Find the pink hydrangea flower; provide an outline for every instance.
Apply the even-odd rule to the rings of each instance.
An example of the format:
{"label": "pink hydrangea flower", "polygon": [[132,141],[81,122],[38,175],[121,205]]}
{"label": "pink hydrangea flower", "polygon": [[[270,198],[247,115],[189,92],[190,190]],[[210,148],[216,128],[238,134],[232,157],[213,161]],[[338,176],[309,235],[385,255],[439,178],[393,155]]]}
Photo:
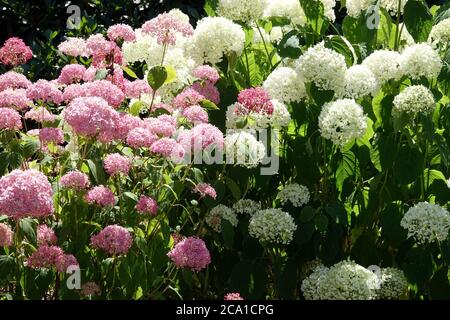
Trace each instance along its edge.
{"label": "pink hydrangea flower", "polygon": [[210,254],[203,240],[196,237],[188,237],[178,242],[172,250],[168,254],[169,257],[175,265],[179,268],[188,268],[193,271],[197,272],[205,268],[210,264],[211,260]]}
{"label": "pink hydrangea flower", "polygon": [[176,108],[181,109],[185,109],[193,105],[197,105],[203,100],[205,100],[205,97],[192,88],[190,87],[189,87],[185,89],[173,99],[172,103]]}
{"label": "pink hydrangea flower", "polygon": [[144,147],[149,148],[158,138],[158,137],[147,129],[145,128],[138,127],[131,130],[130,131],[127,136],[126,141],[127,144],[134,148],[139,148]]}
{"label": "pink hydrangea flower", "polygon": [[93,66],[89,66],[91,67],[87,68],[83,76],[83,78],[82,80],[86,82],[91,82],[95,80],[95,77],[97,73],[98,69]]}
{"label": "pink hydrangea flower", "polygon": [[164,117],[163,119],[157,118],[145,118],[144,121],[143,127],[144,127],[154,134],[161,137],[170,137],[174,134],[176,130],[176,126],[171,122],[167,121],[164,121]]}
{"label": "pink hydrangea flower", "polygon": [[187,22],[183,21],[172,14],[168,13],[163,13],[154,18],[149,21],[145,22],[142,26],[142,32],[150,34],[157,38],[157,43],[161,45],[166,44],[176,45],[176,35],[180,34],[185,37],[190,37],[193,33],[193,29],[191,25]]}
{"label": "pink hydrangea flower", "polygon": [[55,120],[55,116],[46,109],[47,108],[41,107],[30,109],[24,116],[25,119],[30,119],[40,123],[48,122],[52,122]]}
{"label": "pink hydrangea flower", "polygon": [[71,84],[67,86],[64,90],[63,95],[63,101],[68,102],[69,102],[76,98],[80,97],[84,97],[88,96],[87,92],[86,91],[86,87],[81,84],[77,83],[75,84]]}
{"label": "pink hydrangea flower", "polygon": [[100,287],[94,282],[87,282],[81,286],[81,294],[85,296],[89,296],[100,295],[101,293]]}
{"label": "pink hydrangea flower", "polygon": [[0,214],[5,214],[10,217],[16,219],[27,217],[43,217],[53,213],[53,193],[51,185],[44,174],[34,169],[24,170],[14,170],[0,179]]}
{"label": "pink hydrangea flower", "polygon": [[126,82],[124,88],[125,86],[125,93],[127,97],[132,98],[139,98],[143,94],[150,94],[152,91],[147,81],[146,80],[136,79],[138,80],[130,81]]}
{"label": "pink hydrangea flower", "polygon": [[55,245],[57,241],[57,238],[55,232],[50,228],[46,225],[38,225],[37,230],[37,242],[38,246],[51,245]]}
{"label": "pink hydrangea flower", "polygon": [[197,78],[204,81],[208,81],[213,84],[216,84],[217,82],[220,78],[218,71],[214,68],[208,65],[201,65],[203,66],[199,66],[194,69],[192,74]]}
{"label": "pink hydrangea flower", "polygon": [[21,88],[26,89],[31,83],[25,76],[21,74],[14,71],[9,71],[5,73],[0,75],[0,92],[5,90],[9,88],[12,89],[16,89]]}
{"label": "pink hydrangea flower", "polygon": [[32,52],[30,48],[24,43],[22,39],[16,37],[8,38],[0,49],[0,61],[5,65],[13,66],[17,66],[25,63],[32,58]]}
{"label": "pink hydrangea flower", "polygon": [[224,300],[244,300],[240,295],[240,293],[229,293],[224,296]]}
{"label": "pink hydrangea flower", "polygon": [[39,130],[39,139],[42,145],[45,145],[49,143],[52,143],[56,145],[59,145],[64,143],[64,136],[63,131],[59,128],[43,128]]}
{"label": "pink hydrangea flower", "polygon": [[62,92],[56,87],[54,83],[46,80],[41,79],[36,82],[30,85],[27,89],[27,98],[37,101],[48,102],[57,104],[61,103],[63,99]]}
{"label": "pink hydrangea flower", "polygon": [[196,125],[192,129],[192,144],[195,150],[201,150],[205,149],[209,147],[213,147],[219,150],[223,150],[224,143],[224,139],[223,134],[216,126],[210,124],[204,123]]}
{"label": "pink hydrangea flower", "polygon": [[89,188],[90,185],[89,178],[87,175],[77,170],[75,170],[66,174],[61,177],[60,182],[62,187],[71,189],[80,190]]}
{"label": "pink hydrangea flower", "polygon": [[198,105],[193,105],[183,110],[182,115],[190,122],[194,124],[207,123],[209,120],[208,114],[206,110],[200,106]]}
{"label": "pink hydrangea flower", "polygon": [[84,39],[80,38],[67,38],[69,39],[63,42],[58,45],[58,50],[62,53],[66,55],[76,57],[80,56],[87,57],[88,55],[87,53],[86,42]]}
{"label": "pink hydrangea flower", "polygon": [[214,199],[216,199],[217,193],[216,195],[216,191],[210,184],[206,183],[200,183],[194,188],[194,192],[198,193],[203,197],[207,196],[207,195],[213,198]]}
{"label": "pink hydrangea flower", "polygon": [[115,202],[115,198],[113,193],[109,188],[102,185],[98,185],[100,186],[96,186],[90,190],[88,192],[85,197],[86,201],[90,204],[95,204],[101,206],[101,207],[114,206]]}
{"label": "pink hydrangea flower", "polygon": [[[111,83],[115,85],[124,93],[125,87],[125,80],[122,68],[119,65],[115,64],[113,69],[113,73],[112,74],[108,73],[106,79],[107,80],[111,82]],[[125,94],[124,97],[125,99]]]}
{"label": "pink hydrangea flower", "polygon": [[0,247],[9,247],[13,245],[13,236],[14,234],[10,227],[6,224],[2,223],[0,223]]}
{"label": "pink hydrangea flower", "polygon": [[87,39],[86,44],[87,53],[92,56],[92,65],[96,67],[100,67],[112,64],[113,63],[122,64],[123,57],[120,49],[114,41],[110,41],[105,39],[102,34],[94,34]]}
{"label": "pink hydrangea flower", "polygon": [[15,110],[10,108],[0,108],[0,131],[1,129],[12,130],[18,130],[22,128],[22,123],[20,114]]}
{"label": "pink hydrangea flower", "polygon": [[23,110],[28,108],[32,105],[32,101],[31,100],[27,98],[26,91],[25,89],[12,89],[8,88],[0,93],[0,107],[4,107],[3,108],[7,107],[12,108],[18,110]]}
{"label": "pink hydrangea flower", "polygon": [[270,98],[269,94],[261,87],[256,87],[258,88],[253,88],[245,89],[240,92],[238,96],[238,101],[246,110],[240,110],[236,109],[237,112],[247,114],[250,112],[253,112],[265,114],[269,114],[269,115],[273,113],[273,105]]}
{"label": "pink hydrangea flower", "polygon": [[123,227],[118,225],[109,225],[102,230],[99,234],[91,236],[91,246],[95,248],[100,249],[104,251],[110,255],[117,255],[126,254],[129,250],[132,244],[133,240],[131,235],[129,231]]}
{"label": "pink hydrangea flower", "polygon": [[130,114],[126,112],[118,112],[119,118],[116,124],[115,137],[120,140],[125,141],[130,131],[143,125],[143,120],[136,116],[133,116]]}
{"label": "pink hydrangea flower", "polygon": [[125,98],[125,96],[121,89],[114,84],[109,81],[105,80],[97,80],[95,81],[86,83],[82,85],[84,89],[85,96],[99,97],[102,98],[115,108],[118,108]]}
{"label": "pink hydrangea flower", "polygon": [[79,264],[77,260],[74,255],[68,254],[63,254],[55,263],[55,267],[58,272],[60,272],[65,273],[70,266],[79,266]]}
{"label": "pink hydrangea flower", "polygon": [[153,215],[153,216],[157,214],[158,207],[157,203],[153,198],[142,195],[139,199],[136,205],[136,210],[140,213],[144,214]]}
{"label": "pink hydrangea flower", "polygon": [[205,97],[207,99],[211,101],[216,104],[220,104],[220,94],[218,89],[212,83],[207,81],[207,82],[202,83],[198,82],[194,83],[191,87],[201,95]]}
{"label": "pink hydrangea flower", "polygon": [[158,154],[170,159],[175,162],[181,161],[185,155],[185,151],[183,147],[179,143],[173,139],[164,137],[156,141],[151,145],[150,150],[153,153]]}
{"label": "pink hydrangea flower", "polygon": [[115,154],[108,154],[104,160],[104,166],[106,171],[110,176],[114,176],[120,173],[125,174],[123,175],[128,175],[129,171],[131,167],[131,161],[125,156],[123,156],[117,153],[113,153]]}
{"label": "pink hydrangea flower", "polygon": [[58,246],[54,246],[42,245],[27,259],[26,265],[31,268],[35,269],[39,269],[43,268],[48,269],[54,268],[60,272],[66,272],[67,268],[72,265],[78,265],[77,261],[73,255],[66,255],[62,249]]}
{"label": "pink hydrangea flower", "polygon": [[108,38],[113,41],[124,41],[131,42],[135,41],[136,37],[134,30],[128,25],[124,24],[116,24],[108,28],[107,33]]}
{"label": "pink hydrangea flower", "polygon": [[86,68],[83,66],[79,64],[71,64],[64,66],[58,78],[58,82],[61,84],[65,84],[67,85],[72,84],[72,83],[81,81],[84,77],[85,71],[86,73]]}

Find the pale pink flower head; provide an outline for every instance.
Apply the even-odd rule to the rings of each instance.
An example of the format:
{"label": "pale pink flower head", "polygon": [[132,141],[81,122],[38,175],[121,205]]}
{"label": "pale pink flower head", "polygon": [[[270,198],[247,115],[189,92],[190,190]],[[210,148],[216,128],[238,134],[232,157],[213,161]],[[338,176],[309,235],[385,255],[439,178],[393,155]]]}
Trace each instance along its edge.
{"label": "pale pink flower head", "polygon": [[106,156],[104,160],[104,166],[106,171],[110,176],[114,176],[119,174],[121,173],[127,176],[131,167],[131,162],[128,157],[124,156],[121,155],[117,153],[113,153]]}
{"label": "pale pink flower head", "polygon": [[53,122],[55,120],[55,116],[51,113],[44,107],[40,106],[41,107],[34,108],[28,111],[24,116],[25,119],[28,119],[33,120],[39,123],[49,122]]}
{"label": "pale pink flower head", "polygon": [[98,70],[99,69],[93,66],[89,66],[91,67],[87,68],[83,76],[83,78],[82,80],[86,82],[90,82],[94,81]]}
{"label": "pale pink flower head", "polygon": [[81,294],[84,296],[96,296],[101,295],[101,291],[99,286],[94,282],[87,282],[81,286]]}
{"label": "pale pink flower head", "polygon": [[195,150],[213,149],[214,148],[219,151],[223,150],[224,143],[224,139],[223,134],[217,127],[211,124],[206,123],[202,123],[197,125],[192,128],[192,144]]}
{"label": "pale pink flower head", "polygon": [[37,230],[37,242],[38,246],[49,245],[55,245],[57,241],[57,238],[55,233],[53,229],[50,228],[46,225],[38,225]]}
{"label": "pale pink flower head", "polygon": [[189,87],[185,89],[173,99],[172,103],[176,108],[181,109],[185,109],[193,105],[199,105],[201,101],[206,99],[205,97],[192,88],[190,87]]}
{"label": "pale pink flower head", "polygon": [[86,42],[84,39],[80,38],[68,38],[67,40],[63,42],[58,45],[58,50],[62,53],[69,56],[76,57],[80,56],[87,57],[88,55],[87,53]]}
{"label": "pale pink flower head", "polygon": [[79,264],[76,258],[71,254],[64,254],[61,258],[56,261],[55,266],[56,270],[59,272],[65,273],[70,266],[79,266]]}
{"label": "pale pink flower head", "polygon": [[158,206],[157,201],[152,198],[147,196],[141,195],[136,205],[136,209],[139,213],[144,214],[153,215],[153,216],[157,214]]}
{"label": "pale pink flower head", "polygon": [[105,80],[94,80],[96,81],[86,83],[82,85],[84,92],[85,96],[98,97],[102,98],[110,104],[113,108],[118,108],[125,98],[123,91],[117,86],[109,81]]}
{"label": "pale pink flower head", "polygon": [[168,254],[169,257],[175,265],[179,268],[188,268],[193,271],[197,272],[205,268],[210,264],[211,260],[210,254],[206,246],[204,241],[196,237],[188,237],[178,242],[172,250]]}
{"label": "pale pink flower head", "polygon": [[77,190],[81,190],[89,188],[90,185],[89,178],[86,174],[76,170],[69,172],[61,177],[60,182],[61,186],[65,188]]}
{"label": "pale pink flower head", "polygon": [[110,255],[119,255],[126,254],[129,250],[132,244],[133,240],[131,235],[129,231],[123,227],[118,225],[109,225],[102,230],[99,234],[91,236],[91,246],[95,248],[100,249]]}
{"label": "pale pink flower head", "polygon": [[209,120],[208,114],[206,110],[200,106],[198,105],[193,105],[183,110],[182,115],[190,122],[194,124],[207,123]]}
{"label": "pale pink flower head", "polygon": [[63,101],[68,102],[69,102],[76,98],[89,96],[88,95],[86,89],[86,87],[81,84],[77,83],[73,84],[71,84],[66,87],[65,88],[63,94]]}
{"label": "pale pink flower head", "polygon": [[20,219],[26,217],[44,217],[54,212],[53,203],[53,194],[52,187],[47,178],[43,173],[33,169],[23,171],[21,170],[13,170],[8,174],[0,178],[0,214],[4,214],[14,219]]}
{"label": "pale pink flower head", "polygon": [[157,43],[161,45],[165,44],[176,45],[176,35],[180,34],[185,37],[188,37],[192,35],[194,30],[191,25],[187,22],[183,21],[174,15],[170,13],[163,13],[152,19],[146,22],[142,26],[142,32],[147,33],[157,38]]}
{"label": "pale pink flower head", "polygon": [[123,41],[131,42],[135,41],[136,37],[134,30],[129,25],[123,24],[116,24],[114,25],[109,27],[107,31],[107,35],[110,40],[118,42]]}
{"label": "pale pink flower head", "polygon": [[95,67],[104,67],[109,66],[114,63],[121,64],[123,60],[123,56],[121,50],[114,41],[110,41],[105,39],[102,34],[94,34],[89,37],[86,42],[87,53],[92,56],[92,65]]}
{"label": "pale pink flower head", "polygon": [[194,192],[198,193],[202,196],[201,197],[209,196],[214,199],[216,199],[217,193],[216,195],[216,190],[208,183],[200,183],[194,188]]}
{"label": "pale pink flower head", "polygon": [[220,95],[219,91],[215,86],[215,85],[208,81],[203,83],[197,82],[195,82],[191,87],[201,95],[205,97],[205,99],[207,99],[211,101],[216,104],[220,104]]}
{"label": "pale pink flower head", "polygon": [[101,207],[103,207],[114,206],[115,202],[115,198],[113,193],[109,188],[102,185],[98,185],[100,186],[96,186],[90,190],[88,192],[85,197],[85,200],[90,204],[95,204]]}
{"label": "pale pink flower head", "polygon": [[60,104],[63,99],[62,92],[57,88],[55,84],[51,82],[46,80],[41,79],[36,82],[30,85],[27,89],[27,97],[35,101],[40,101],[49,103]]}
{"label": "pale pink flower head", "polygon": [[245,300],[241,297],[240,293],[229,293],[224,296],[224,300]]}
{"label": "pale pink flower head", "polygon": [[32,105],[32,101],[27,97],[25,89],[14,89],[8,88],[0,93],[0,107],[5,108],[12,108],[18,110],[23,110],[28,108]]}
{"label": "pale pink flower head", "polygon": [[105,79],[109,81],[113,84],[117,86],[121,90],[124,97],[125,99],[124,89],[125,91],[125,83],[126,79],[124,78],[124,74],[122,69],[119,65],[115,64],[114,65],[114,66],[112,74],[108,73]]}
{"label": "pale pink flower head", "polygon": [[235,110],[240,113],[245,113],[239,115],[244,115],[253,112],[264,114],[272,114],[274,108],[269,95],[262,87],[253,88],[245,89],[240,92],[238,96],[238,101],[244,108],[244,110]]}
{"label": "pale pink flower head", "polygon": [[158,154],[162,156],[171,160],[176,163],[180,162],[183,158],[185,154],[185,150],[184,150],[183,146],[173,139],[164,137],[156,141],[151,145],[150,150],[153,153]]}
{"label": "pale pink flower head", "polygon": [[158,138],[156,135],[151,132],[146,128],[139,127],[137,128],[131,129],[127,136],[126,141],[127,144],[134,148],[142,148],[140,147],[150,148],[150,147]]}
{"label": "pale pink flower head", "polygon": [[168,121],[163,118],[145,118],[144,121],[143,127],[147,128],[149,131],[158,136],[163,137],[170,137],[174,134],[176,130],[176,126],[175,125],[172,121]]}
{"label": "pale pink flower head", "polygon": [[208,81],[213,84],[216,84],[217,82],[220,78],[218,71],[214,68],[208,65],[197,66],[193,71],[193,75],[197,78],[204,81]]}
{"label": "pale pink flower head", "polygon": [[79,81],[83,80],[86,69],[85,67],[79,64],[71,64],[64,66],[58,78],[58,81],[60,84],[64,84],[68,85],[74,83],[81,82]]}
{"label": "pale pink flower head", "polygon": [[10,227],[6,224],[2,223],[0,223],[0,247],[9,247],[13,245],[13,236],[14,234]]}
{"label": "pale pink flower head", "polygon": [[60,145],[64,143],[64,136],[63,131],[59,128],[43,128],[39,130],[39,139],[42,145],[46,145],[50,143],[52,143],[56,145]]}
{"label": "pale pink flower head", "polygon": [[137,80],[125,82],[125,93],[128,98],[139,98],[143,94],[150,94],[152,91],[147,81],[145,80],[137,79]]}
{"label": "pale pink flower head", "polygon": [[12,89],[16,89],[21,88],[26,89],[31,83],[25,76],[21,74],[14,71],[9,71],[5,73],[0,75],[0,92],[5,90],[9,88]]}
{"label": "pale pink flower head", "polygon": [[0,108],[0,130],[4,129],[7,130],[18,130],[22,128],[22,123],[20,114],[15,110],[10,108]]}
{"label": "pale pink flower head", "polygon": [[143,125],[143,120],[136,116],[133,116],[130,114],[126,112],[119,112],[118,115],[118,121],[116,122],[115,135],[116,139],[120,140],[125,141],[130,131]]}
{"label": "pale pink flower head", "polygon": [[22,39],[16,37],[8,38],[0,49],[0,62],[5,65],[8,65],[14,67],[25,63],[32,58],[32,52],[30,48],[24,43]]}
{"label": "pale pink flower head", "polygon": [[59,272],[66,272],[67,268],[73,265],[77,266],[79,265],[75,257],[72,255],[65,254],[63,250],[59,246],[54,246],[42,245],[27,259],[26,266],[35,269],[50,269],[55,268]]}

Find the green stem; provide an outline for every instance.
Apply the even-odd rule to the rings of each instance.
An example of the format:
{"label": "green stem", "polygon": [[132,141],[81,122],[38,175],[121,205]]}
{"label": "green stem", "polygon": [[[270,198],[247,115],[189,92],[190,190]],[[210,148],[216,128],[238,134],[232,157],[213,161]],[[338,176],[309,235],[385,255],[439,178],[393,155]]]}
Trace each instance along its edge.
{"label": "green stem", "polygon": [[261,37],[268,59],[271,69],[271,70],[273,69],[273,65],[271,59],[267,46],[266,42],[260,28],[258,24],[256,22],[256,26],[259,33]]}

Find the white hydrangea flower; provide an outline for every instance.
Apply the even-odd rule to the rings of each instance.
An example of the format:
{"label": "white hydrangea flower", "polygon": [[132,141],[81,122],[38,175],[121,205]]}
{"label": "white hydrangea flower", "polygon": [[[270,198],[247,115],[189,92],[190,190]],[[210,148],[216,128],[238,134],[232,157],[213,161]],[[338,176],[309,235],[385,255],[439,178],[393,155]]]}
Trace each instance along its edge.
{"label": "white hydrangea flower", "polygon": [[258,210],[250,219],[249,228],[249,235],[255,238],[262,242],[288,244],[292,241],[294,232],[297,228],[293,218],[288,213],[283,211],[280,209],[271,209]]}
{"label": "white hydrangea flower", "polygon": [[273,105],[273,112],[270,116],[270,123],[272,127],[277,128],[281,128],[286,127],[288,126],[290,121],[291,121],[291,117],[286,105],[281,102],[277,100],[271,100]]}
{"label": "white hydrangea flower", "polygon": [[221,61],[224,55],[235,53],[239,56],[242,52],[244,48],[245,38],[245,34],[242,27],[223,17],[205,17],[199,21],[193,35],[190,39],[188,46],[189,51],[191,56],[198,64],[207,63],[215,64]]}
{"label": "white hydrangea flower", "polygon": [[400,6],[400,13],[403,13],[404,9],[405,6],[408,0],[380,0],[380,5],[381,7],[386,9],[391,15],[397,15],[398,11],[399,1],[401,1]]}
{"label": "white hydrangea flower", "polygon": [[400,66],[401,55],[398,52],[386,50],[377,50],[363,60],[362,65],[370,69],[377,78],[378,82],[382,84],[391,79],[398,80],[402,77],[402,74]]}
{"label": "white hydrangea flower", "polygon": [[336,18],[334,10],[334,8],[336,5],[336,0],[321,0],[319,1],[323,4],[324,10],[324,14],[330,21],[334,22]]}
{"label": "white hydrangea flower", "polygon": [[300,1],[296,0],[267,0],[267,4],[264,13],[264,17],[284,17],[290,19],[292,24],[297,25],[306,25],[306,17],[304,12],[300,4]]}
{"label": "white hydrangea flower", "polygon": [[151,36],[147,34],[143,34],[140,29],[136,29],[135,32],[136,36],[136,40],[133,42],[124,42],[122,46],[122,51],[124,59],[126,63],[133,63],[139,61],[144,61],[151,58],[152,47],[154,47],[153,42],[156,46],[156,39]]}
{"label": "white hydrangea flower", "polygon": [[278,192],[277,197],[282,201],[280,202],[284,205],[289,202],[295,207],[300,207],[308,203],[310,198],[310,194],[308,189],[306,186],[300,185],[296,183],[291,184],[283,186],[285,187],[280,191]]}
{"label": "white hydrangea flower", "polygon": [[405,48],[401,55],[401,64],[402,72],[413,79],[418,79],[421,77],[425,77],[429,79],[436,78],[439,74],[441,70],[442,66],[442,62],[437,51],[432,48],[428,43],[419,43]]}
{"label": "white hydrangea flower", "polygon": [[349,16],[355,17],[359,17],[362,12],[367,10],[372,4],[373,0],[347,0],[346,3],[347,12]]}
{"label": "white hydrangea flower", "polygon": [[408,287],[408,283],[406,278],[402,270],[395,268],[390,267],[386,268],[381,268],[381,279],[380,288],[377,292],[378,299],[393,299],[397,300],[401,298],[406,292]]}
{"label": "white hydrangea flower", "polygon": [[219,204],[210,210],[210,212],[206,215],[205,220],[208,225],[217,232],[221,232],[221,223],[222,219],[229,221],[232,226],[235,227],[238,225],[238,220],[237,216],[233,210],[225,205]]}
{"label": "white hydrangea flower", "polygon": [[379,281],[376,275],[371,271],[352,261],[342,261],[329,268],[321,266],[317,267],[311,275],[305,279],[302,283],[301,289],[305,298],[309,300],[371,300],[376,298],[376,289],[379,285]]}
{"label": "white hydrangea flower", "polygon": [[264,144],[260,141],[257,140],[255,136],[251,133],[243,130],[238,130],[238,131],[227,134],[224,140],[225,144],[225,148],[227,163],[232,164],[243,166],[248,168],[252,168],[258,166],[262,161],[265,155],[266,150]]}
{"label": "white hydrangea flower", "polygon": [[362,136],[365,134],[367,127],[367,119],[363,112],[363,108],[351,99],[342,99],[325,104],[322,108],[322,110],[319,116],[319,127],[322,137],[331,140],[334,144],[342,146],[351,140]]}
{"label": "white hydrangea flower", "polygon": [[285,103],[296,102],[301,101],[307,95],[303,79],[301,77],[294,69],[287,67],[279,67],[272,72],[263,83],[263,86],[272,98],[279,100]]}
{"label": "white hydrangea flower", "polygon": [[438,43],[444,45],[444,46],[450,42],[450,18],[446,18],[435,25],[433,26],[429,36],[429,41],[433,43]]}
{"label": "white hydrangea flower", "polygon": [[272,28],[269,35],[270,35],[270,41],[273,42],[278,42],[283,38],[284,32],[288,32],[293,29],[286,27],[283,28],[279,26],[277,26]]}
{"label": "white hydrangea flower", "polygon": [[379,90],[380,86],[377,79],[371,70],[367,67],[363,65],[355,65],[346,70],[344,80],[344,84],[341,92],[338,93],[338,96],[348,98],[358,99],[363,97],[369,95],[375,96]]}
{"label": "white hydrangea flower", "polygon": [[331,90],[338,91],[341,89],[345,72],[347,68],[344,56],[331,49],[325,47],[323,42],[309,48],[298,60],[298,66],[297,70],[306,82],[313,82],[318,87],[324,90]]}
{"label": "white hydrangea flower", "polygon": [[434,111],[435,107],[435,103],[434,98],[432,93],[429,89],[422,85],[415,85],[406,88],[395,97],[393,103],[393,115],[397,117],[403,113],[414,116],[419,113],[428,114]]}
{"label": "white hydrangea flower", "polygon": [[432,243],[436,240],[442,242],[447,238],[450,227],[450,214],[446,209],[438,205],[425,202],[420,202],[406,212],[400,223],[401,226],[408,231],[408,238],[413,238],[417,243],[421,244]]}
{"label": "white hydrangea flower", "polygon": [[189,16],[184,13],[180,10],[175,8],[175,9],[170,10],[168,13],[173,16],[180,21],[185,23],[189,23],[190,21]]}
{"label": "white hydrangea flower", "polygon": [[251,216],[256,212],[260,210],[261,210],[261,205],[260,203],[250,199],[240,199],[233,205],[233,209],[236,213],[243,214],[247,214]]}
{"label": "white hydrangea flower", "polygon": [[246,23],[255,21],[261,18],[263,14],[265,6],[265,0],[248,0],[244,1],[238,0],[219,0],[217,8],[217,14],[224,17],[229,19]]}

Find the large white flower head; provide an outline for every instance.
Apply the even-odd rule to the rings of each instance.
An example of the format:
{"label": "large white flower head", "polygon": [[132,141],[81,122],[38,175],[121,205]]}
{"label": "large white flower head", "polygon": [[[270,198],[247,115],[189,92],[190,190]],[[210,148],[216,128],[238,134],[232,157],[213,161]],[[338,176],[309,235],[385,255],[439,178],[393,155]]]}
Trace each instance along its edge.
{"label": "large white flower head", "polygon": [[297,228],[293,218],[288,213],[283,211],[280,209],[273,209],[272,208],[258,211],[251,217],[249,225],[249,235],[255,238],[262,242],[274,243],[289,244],[293,238],[293,234]]}
{"label": "large white flower head", "polygon": [[401,64],[402,72],[413,79],[418,79],[421,77],[425,77],[429,79],[437,78],[441,70],[443,64],[439,55],[437,51],[432,48],[430,44],[426,43],[420,43],[408,47],[402,52],[401,57]]}
{"label": "large white flower head", "polygon": [[275,128],[280,128],[287,127],[291,119],[291,118],[290,114],[285,104],[277,100],[271,100],[273,105],[273,112],[271,116],[270,117],[271,126]]}
{"label": "large white flower head", "polygon": [[[398,11],[399,3],[400,5],[400,13],[403,13],[404,9],[405,6],[408,0],[380,0],[380,5],[381,7],[386,9],[391,15],[397,15]],[[398,2],[401,1],[400,3]]]}
{"label": "large white flower head", "polygon": [[375,96],[380,88],[380,86],[377,79],[371,70],[367,67],[363,65],[355,65],[346,70],[343,88],[338,94],[341,97],[357,99],[361,98],[365,96],[370,95]]}
{"label": "large white flower head", "polygon": [[284,102],[284,103],[297,102],[301,101],[307,95],[303,79],[301,77],[294,69],[287,67],[279,67],[272,72],[263,83],[263,87],[264,87],[272,98]]}
{"label": "large white flower head", "polygon": [[285,185],[283,189],[279,192],[277,196],[281,201],[283,205],[287,204],[289,202],[295,207],[300,207],[308,203],[310,198],[310,194],[308,189],[306,186],[300,185],[296,183]]}
{"label": "large white flower head", "polygon": [[294,0],[267,0],[267,4],[264,13],[264,17],[284,17],[290,19],[292,24],[297,25],[304,25],[306,22],[306,17],[304,12],[300,4],[300,1]]}
{"label": "large white flower head", "polygon": [[369,270],[359,265],[352,261],[342,261],[329,268],[321,266],[315,269],[313,273],[303,281],[301,289],[306,299],[311,300],[371,300],[376,298],[376,289],[379,285],[379,280],[375,274]]}
{"label": "large white flower head", "polygon": [[354,17],[359,17],[362,12],[367,10],[372,4],[373,0],[347,0],[345,5],[346,5],[348,15]]}
{"label": "large white flower head", "polygon": [[419,113],[428,114],[433,112],[435,108],[435,103],[434,98],[432,93],[429,89],[422,85],[415,85],[406,88],[395,97],[393,103],[393,115],[397,117],[404,113],[413,116]]}
{"label": "large white flower head", "polygon": [[406,278],[402,270],[395,268],[390,267],[386,268],[381,268],[381,281],[379,290],[377,290],[377,295],[379,299],[387,300],[385,299],[397,300],[401,298],[406,292],[408,287],[408,283]]}
{"label": "large white flower head", "polygon": [[450,42],[450,18],[446,18],[435,25],[433,26],[429,36],[429,40],[430,42],[444,45],[444,46]]}
{"label": "large white flower head", "polygon": [[222,219],[229,221],[231,225],[235,227],[238,225],[238,221],[237,216],[233,210],[225,205],[219,204],[210,210],[210,212],[206,215],[205,220],[208,225],[217,232],[221,232],[221,225]]}
{"label": "large white flower head", "polygon": [[334,8],[336,5],[336,0],[320,0],[320,1],[323,5],[324,10],[324,14],[330,21],[334,22],[334,21],[336,18],[334,10]]}
{"label": "large white flower head", "polygon": [[331,90],[338,91],[341,89],[346,70],[347,68],[344,56],[331,49],[325,47],[323,42],[309,48],[298,60],[297,72],[299,72],[306,82],[313,82],[318,87],[324,90]]}
{"label": "large white flower head", "polygon": [[408,231],[408,238],[413,238],[417,243],[421,244],[432,243],[436,241],[442,242],[447,238],[450,227],[450,214],[446,209],[438,205],[425,202],[420,202],[406,212],[400,223],[401,226]]}
{"label": "large white flower head", "polygon": [[401,55],[398,52],[386,50],[377,50],[363,60],[362,65],[370,69],[377,78],[378,82],[382,84],[391,79],[398,80],[402,77],[402,74],[400,66]]}
{"label": "large white flower head", "polygon": [[365,134],[367,127],[367,119],[363,112],[363,108],[351,99],[341,99],[325,104],[322,108],[322,110],[319,116],[319,127],[322,137],[331,140],[334,144],[342,146],[351,140],[362,136]]}
{"label": "large white flower head", "polygon": [[266,0],[250,0],[246,1],[236,0],[219,0],[217,8],[217,14],[224,17],[229,19],[246,23],[255,21],[261,18],[263,14],[265,6]]}
{"label": "large white flower head", "polygon": [[150,58],[152,49],[156,44],[156,39],[151,36],[147,34],[143,34],[140,29],[136,29],[135,32],[136,36],[136,40],[133,42],[129,42],[125,41],[122,46],[122,51],[124,59],[127,63],[133,63],[139,61],[143,61]]}
{"label": "large white flower head", "polygon": [[235,132],[229,132],[224,139],[226,156],[227,163],[232,164],[243,166],[248,168],[252,168],[257,166],[261,163],[264,158],[266,150],[264,144],[260,141],[257,140],[255,136],[251,133],[243,130],[239,130]]}
{"label": "large white flower head", "polygon": [[215,64],[221,61],[224,55],[235,53],[239,56],[242,52],[244,48],[245,38],[245,34],[242,27],[223,17],[205,17],[199,21],[190,42],[189,42],[188,46],[191,56],[198,64],[207,63]]}
{"label": "large white flower head", "polygon": [[260,203],[250,199],[240,199],[233,205],[233,209],[236,213],[243,214],[247,214],[251,216],[256,212],[260,210],[261,210],[261,205]]}

